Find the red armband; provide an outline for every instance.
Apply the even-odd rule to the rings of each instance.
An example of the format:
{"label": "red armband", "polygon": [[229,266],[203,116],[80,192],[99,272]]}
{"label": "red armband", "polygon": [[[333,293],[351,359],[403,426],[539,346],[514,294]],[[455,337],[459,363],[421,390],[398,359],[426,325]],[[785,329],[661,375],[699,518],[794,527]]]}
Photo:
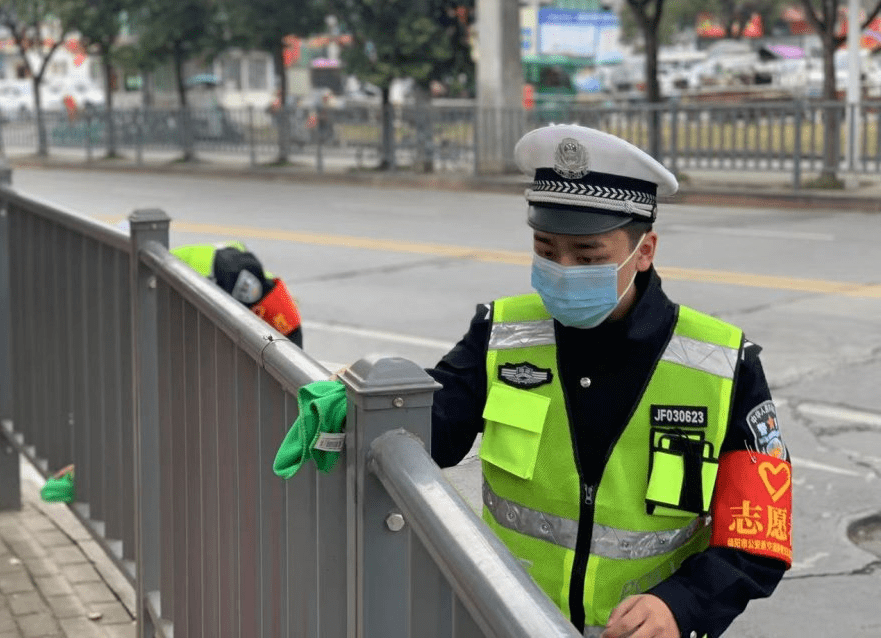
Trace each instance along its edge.
{"label": "red armband", "polygon": [[275,278],[273,289],[251,308],[253,312],[286,336],[299,327],[301,322],[299,311],[282,280]]}
{"label": "red armband", "polygon": [[712,530],[711,546],[735,548],[754,554],[779,559],[791,567],[792,557],[792,472],[790,463],[768,455],[746,451],[736,451],[723,454],[720,458],[715,492],[712,507]]}

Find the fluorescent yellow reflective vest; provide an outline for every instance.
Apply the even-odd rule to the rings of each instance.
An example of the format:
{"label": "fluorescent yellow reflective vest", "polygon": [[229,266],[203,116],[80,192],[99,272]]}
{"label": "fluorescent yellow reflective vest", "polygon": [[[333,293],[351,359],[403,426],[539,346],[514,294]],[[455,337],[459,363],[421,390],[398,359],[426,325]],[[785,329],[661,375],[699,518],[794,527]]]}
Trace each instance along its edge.
{"label": "fluorescent yellow reflective vest", "polygon": [[[604,626],[612,610],[625,597],[643,592],[670,576],[685,558],[705,548],[709,542],[708,512],[716,478],[719,451],[728,426],[733,383],[743,339],[740,329],[681,305],[674,331],[628,424],[610,452],[599,485],[584,485],[580,478],[558,367],[553,321],[536,294],[496,300],[487,359],[488,393],[484,412],[485,428],[480,452],[484,478],[482,516],[553,601],[578,625],[583,622],[587,628]],[[523,375],[512,384],[510,376]]]}
{"label": "fluorescent yellow reflective vest", "polygon": [[170,252],[183,261],[201,275],[210,278],[214,277],[213,263],[214,265],[214,255],[218,248],[232,247],[245,252],[245,246],[240,242],[231,241],[225,243],[213,245],[207,244],[202,244],[186,245],[173,248]]}

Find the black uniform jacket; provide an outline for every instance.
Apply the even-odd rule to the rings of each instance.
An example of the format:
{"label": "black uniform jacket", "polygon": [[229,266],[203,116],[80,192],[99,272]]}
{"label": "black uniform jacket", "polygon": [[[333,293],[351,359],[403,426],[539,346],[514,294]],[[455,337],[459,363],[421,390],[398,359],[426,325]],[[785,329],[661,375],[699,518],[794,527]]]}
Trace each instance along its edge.
{"label": "black uniform jacket", "polygon": [[[570,408],[580,463],[586,484],[598,484],[609,449],[622,431],[672,331],[677,309],[661,289],[661,279],[653,268],[637,276],[638,301],[626,318],[590,329],[567,328],[555,321],[560,376]],[[649,591],[670,606],[684,637],[691,634],[719,636],[753,598],[770,596],[786,569],[782,562],[729,548],[712,547],[687,559],[675,574]],[[470,450],[477,434],[483,430],[482,414],[487,393],[485,365],[492,309],[490,305],[480,305],[465,337],[428,373],[444,387],[434,395],[431,448],[433,458],[443,468],[459,463]],[[758,356],[760,347],[747,342],[736,380],[732,419],[720,453],[755,448],[754,438],[746,418],[751,410],[772,398]],[[587,388],[580,382],[584,377],[591,380]]]}

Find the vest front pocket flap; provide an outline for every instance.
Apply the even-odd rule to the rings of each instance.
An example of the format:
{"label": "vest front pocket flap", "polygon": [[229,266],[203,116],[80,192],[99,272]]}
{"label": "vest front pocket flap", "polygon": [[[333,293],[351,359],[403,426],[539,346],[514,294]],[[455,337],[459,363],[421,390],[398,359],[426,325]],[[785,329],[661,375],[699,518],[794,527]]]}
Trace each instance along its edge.
{"label": "vest front pocket flap", "polygon": [[541,434],[550,402],[550,397],[523,390],[516,389],[500,383],[493,383],[489,391],[482,417],[488,421],[494,421],[532,432]]}
{"label": "vest front pocket flap", "polygon": [[486,421],[479,455],[481,459],[521,478],[528,479],[532,477],[537,458],[541,435],[550,403],[550,398],[536,393],[515,389],[502,384],[493,384],[488,394],[483,416]]}

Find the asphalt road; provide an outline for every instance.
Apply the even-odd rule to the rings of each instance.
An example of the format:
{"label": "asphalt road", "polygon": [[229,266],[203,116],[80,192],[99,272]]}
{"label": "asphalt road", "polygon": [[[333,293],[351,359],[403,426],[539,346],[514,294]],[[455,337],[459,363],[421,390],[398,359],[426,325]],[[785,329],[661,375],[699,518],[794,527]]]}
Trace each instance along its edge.
{"label": "asphalt road", "polygon": [[[763,363],[776,400],[784,438],[793,456],[795,496],[794,565],[772,599],[752,603],[726,635],[777,638],[832,635],[873,638],[881,637],[881,531],[866,518],[881,512],[881,279],[877,266],[881,243],[881,215],[844,212],[669,206],[662,209],[656,226],[661,238],[656,262],[670,297],[742,326],[751,340],[764,346]],[[476,303],[529,290],[530,239],[522,194],[459,193],[214,178],[17,169],[12,184],[22,192],[113,224],[137,208],[162,208],[173,218],[171,244],[240,238],[260,256],[268,269],[285,279],[302,308],[306,352],[331,365],[346,364],[372,352],[403,356],[430,366],[465,332]],[[477,467],[473,457],[449,474],[472,503],[477,504]]]}

